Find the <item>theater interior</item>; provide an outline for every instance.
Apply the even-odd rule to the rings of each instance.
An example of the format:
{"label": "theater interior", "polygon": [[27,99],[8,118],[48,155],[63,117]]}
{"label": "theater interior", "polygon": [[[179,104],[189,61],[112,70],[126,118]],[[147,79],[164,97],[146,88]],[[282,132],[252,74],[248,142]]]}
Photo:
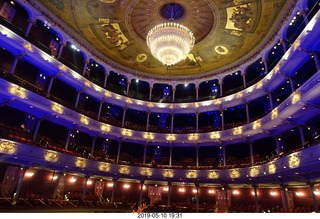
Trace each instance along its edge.
{"label": "theater interior", "polygon": [[[163,0],[159,1],[143,0],[0,0],[0,212],[111,212],[116,213],[139,212],[218,213],[306,213],[319,212],[320,200],[320,6],[319,0]],[[189,50],[175,63],[167,64],[158,55],[172,56],[161,52],[168,44],[165,28],[174,23],[172,31],[179,36],[186,33],[178,25],[186,27],[191,35],[172,43],[175,48],[170,52],[177,54],[189,46]],[[156,32],[154,39],[149,38],[152,31]]]}

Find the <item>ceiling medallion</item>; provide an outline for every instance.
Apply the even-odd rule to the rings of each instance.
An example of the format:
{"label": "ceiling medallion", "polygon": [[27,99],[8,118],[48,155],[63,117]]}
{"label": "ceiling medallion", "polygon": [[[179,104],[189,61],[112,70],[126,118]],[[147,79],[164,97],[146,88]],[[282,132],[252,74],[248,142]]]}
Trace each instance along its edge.
{"label": "ceiling medallion", "polygon": [[[177,12],[176,13],[177,4],[172,2],[167,10],[170,15],[170,22],[158,24],[150,30],[146,38],[147,44],[151,52],[151,54],[163,64],[167,66],[171,66],[183,60],[189,53],[192,49],[194,45],[195,41],[193,34],[190,29],[178,23],[172,22],[176,16]],[[184,11],[178,10],[179,13],[183,13]],[[179,14],[179,18],[184,14]]]}

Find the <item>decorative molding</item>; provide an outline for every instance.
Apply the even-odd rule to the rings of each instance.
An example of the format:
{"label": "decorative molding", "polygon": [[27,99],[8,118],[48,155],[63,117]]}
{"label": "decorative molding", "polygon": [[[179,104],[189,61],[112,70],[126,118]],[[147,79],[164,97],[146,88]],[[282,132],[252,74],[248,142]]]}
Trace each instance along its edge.
{"label": "decorative molding", "polygon": [[186,172],[186,178],[193,178],[191,179],[197,178],[198,174],[199,173],[195,170],[190,170]]}
{"label": "decorative molding", "polygon": [[295,168],[299,166],[300,164],[300,157],[299,153],[295,153],[295,154],[290,155],[288,159],[289,167],[291,168]]}
{"label": "decorative molding", "polygon": [[87,164],[87,160],[85,158],[77,157],[75,159],[75,164],[76,166],[81,168],[85,168]]}
{"label": "decorative molding", "polygon": [[122,174],[129,174],[130,172],[130,167],[128,166],[123,165],[119,167],[119,172]]}
{"label": "decorative molding", "polygon": [[109,172],[110,170],[110,164],[109,163],[101,162],[99,164],[99,170],[105,172]]}
{"label": "decorative molding", "polygon": [[163,170],[163,176],[167,178],[173,178],[174,176],[174,171],[170,169],[167,169]]}
{"label": "decorative molding", "polygon": [[44,159],[47,161],[52,162],[57,162],[59,159],[59,154],[58,152],[47,150],[49,151],[45,151],[44,155]]}
{"label": "decorative molding", "polygon": [[14,143],[13,142],[0,140],[0,152],[2,153],[13,154],[15,153],[17,149],[17,145]]}
{"label": "decorative molding", "polygon": [[219,172],[218,171],[210,170],[208,173],[208,178],[212,179],[216,179],[219,178]]}
{"label": "decorative molding", "polygon": [[231,170],[230,171],[230,175],[229,173],[230,177],[231,178],[239,178],[241,174],[239,169],[233,169]]}
{"label": "decorative molding", "polygon": [[141,167],[141,172],[140,170],[141,175],[146,176],[152,176],[152,169],[143,167],[142,169]]}
{"label": "decorative molding", "polygon": [[255,177],[259,175],[260,171],[260,166],[254,166],[256,167],[251,167],[250,170],[249,174],[251,177]]}

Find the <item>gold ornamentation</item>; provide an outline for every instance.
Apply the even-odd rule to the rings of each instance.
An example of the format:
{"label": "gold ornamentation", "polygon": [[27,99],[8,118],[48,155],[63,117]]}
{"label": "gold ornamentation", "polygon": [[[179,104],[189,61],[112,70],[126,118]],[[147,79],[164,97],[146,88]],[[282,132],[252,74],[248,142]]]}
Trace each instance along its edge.
{"label": "gold ornamentation", "polygon": [[219,178],[219,172],[217,171],[212,170],[208,172],[208,178],[213,179],[215,179]]}
{"label": "gold ornamentation", "polygon": [[165,169],[163,172],[163,176],[167,178],[173,178],[174,176],[174,171],[170,169]]}
{"label": "gold ornamentation", "polygon": [[9,88],[9,93],[10,93],[23,99],[25,99],[27,95],[24,89],[15,85],[11,85]]}
{"label": "gold ornamentation", "polygon": [[186,172],[186,178],[197,178],[198,174],[196,170],[190,170]]}
{"label": "gold ornamentation", "polygon": [[56,112],[60,114],[63,114],[64,110],[63,106],[59,104],[55,103],[52,103],[52,105],[51,109]]}
{"label": "gold ornamentation", "polygon": [[120,165],[119,172],[122,174],[129,174],[130,172],[130,168],[131,167],[122,165],[121,167]]}
{"label": "gold ornamentation", "polygon": [[229,50],[224,46],[218,45],[220,46],[216,46],[214,49],[214,51],[218,53],[219,54],[223,55],[227,55],[229,52]]}
{"label": "gold ornamentation", "polygon": [[80,115],[80,122],[86,125],[90,124],[89,123],[89,120],[86,116],[82,115]]}
{"label": "gold ornamentation", "polygon": [[233,178],[239,178],[240,176],[240,170],[238,169],[234,169],[230,170],[230,177]]}
{"label": "gold ornamentation", "polygon": [[105,172],[109,172],[110,170],[110,164],[108,163],[100,162],[99,166],[99,170]]}
{"label": "gold ornamentation", "polygon": [[249,173],[251,177],[255,177],[258,176],[260,171],[260,167],[256,166],[255,167],[251,167],[250,169],[250,173]]}
{"label": "gold ornamentation", "polygon": [[301,92],[294,92],[293,96],[292,97],[292,102],[291,100],[292,104],[293,104],[297,103],[301,98]]}
{"label": "gold ornamentation", "polygon": [[54,151],[47,151],[44,153],[44,157],[46,161],[53,162],[57,162],[59,158],[59,153]]}
{"label": "gold ornamentation", "polygon": [[290,155],[288,159],[289,167],[291,168],[295,168],[299,166],[300,164],[300,157],[298,153],[297,153]]}
{"label": "gold ornamentation", "polygon": [[12,142],[8,141],[4,141],[0,140],[0,151],[1,153],[14,154],[17,148],[16,144]]}
{"label": "gold ornamentation", "polygon": [[81,168],[85,168],[87,164],[87,162],[85,158],[76,157],[75,160],[75,164],[76,166]]}
{"label": "gold ornamentation", "polygon": [[268,165],[268,170],[269,174],[274,174],[275,173],[277,168],[275,162],[273,162]]}
{"label": "gold ornamentation", "polygon": [[136,61],[140,63],[141,63],[145,61],[146,61],[147,57],[147,55],[145,54],[139,54],[138,56],[137,54]]}
{"label": "gold ornamentation", "polygon": [[140,171],[141,175],[146,176],[152,176],[152,169],[148,168],[144,168],[146,167],[142,168],[141,169],[141,173]]}
{"label": "gold ornamentation", "polygon": [[278,108],[274,109],[272,112],[271,119],[274,120],[278,115]]}

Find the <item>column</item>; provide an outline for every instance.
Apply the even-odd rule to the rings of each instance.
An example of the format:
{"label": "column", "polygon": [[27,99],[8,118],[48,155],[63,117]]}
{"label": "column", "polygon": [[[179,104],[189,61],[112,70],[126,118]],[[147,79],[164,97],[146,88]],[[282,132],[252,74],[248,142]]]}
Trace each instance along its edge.
{"label": "column", "polygon": [[13,202],[15,205],[19,197],[21,189],[23,184],[24,178],[24,176],[28,168],[29,167],[23,167],[21,175],[19,181],[16,191],[13,196]]}
{"label": "column", "polygon": [[67,150],[69,145],[70,139],[70,138],[72,135],[72,129],[70,129],[68,133],[67,140],[66,139],[65,149]]}
{"label": "column", "polygon": [[146,164],[146,151],[147,153],[148,142],[146,142],[146,144],[144,146],[144,153],[143,160],[143,164]]}
{"label": "column", "polygon": [[141,180],[140,183],[140,192],[139,203],[142,203],[142,199],[143,191],[144,180]]}
{"label": "column", "polygon": [[199,167],[199,147],[196,143],[195,145],[196,155],[196,167]]}
{"label": "column", "polygon": [[77,95],[75,103],[75,108],[79,107],[78,106],[79,100],[81,93],[83,93],[83,90],[79,90],[77,94]]}
{"label": "column", "polygon": [[302,147],[304,147],[305,143],[305,137],[304,133],[303,128],[302,126],[299,126],[299,130],[301,139]]}
{"label": "column", "polygon": [[197,182],[196,187],[196,208],[198,211],[199,207],[199,189],[198,191],[199,187],[199,185]]}
{"label": "column", "polygon": [[89,62],[88,58],[86,58],[83,69],[82,70],[82,75],[85,75],[87,68],[87,64],[88,66]]}
{"label": "column", "polygon": [[221,107],[220,109],[221,121],[221,130],[224,130],[224,111]]}
{"label": "column", "polygon": [[11,67],[9,73],[10,74],[12,75],[14,72],[18,62],[23,56],[24,55],[16,55],[13,62]]}
{"label": "column", "polygon": [[110,74],[106,72],[105,74],[103,86],[105,88],[107,83],[107,79],[109,75]]}
{"label": "column", "polygon": [[280,42],[282,44],[283,48],[284,54],[286,53],[287,49],[285,41],[285,39],[281,39]]}
{"label": "column", "polygon": [[196,101],[198,101],[199,97],[199,86],[198,85],[195,87],[196,91]]}
{"label": "column", "polygon": [[199,130],[199,112],[198,111],[195,113],[196,117],[196,132],[200,131]]}
{"label": "column", "polygon": [[98,111],[97,120],[100,120],[101,113],[103,102],[104,104],[104,99],[100,101],[100,103]]}
{"label": "column", "polygon": [[292,81],[292,77],[289,77],[290,85],[292,94],[294,91],[295,91],[293,79]]}
{"label": "column", "polygon": [[249,142],[250,152],[251,163],[253,166],[254,162],[253,151],[253,146],[252,142]]}
{"label": "column", "polygon": [[306,27],[307,26],[309,22],[308,18],[304,10],[301,10],[299,13],[303,16]]}
{"label": "column", "polygon": [[113,186],[112,191],[111,198],[110,202],[112,203],[114,200],[115,191],[117,182],[117,178],[113,178]]}
{"label": "column", "polygon": [[223,153],[223,165],[226,166],[226,146],[224,146],[222,147]]}
{"label": "column", "polygon": [[224,96],[223,95],[223,81],[219,81],[220,91],[220,97]]}
{"label": "column", "polygon": [[57,59],[60,59],[63,49],[66,45],[65,42],[61,42],[59,46],[59,49],[57,55]]}
{"label": "column", "polygon": [[34,19],[30,19],[29,18],[28,23],[25,33],[25,36],[28,36],[30,32],[31,28],[36,22]]}
{"label": "column", "polygon": [[150,86],[149,89],[149,102],[152,98],[152,96],[153,86]]}
{"label": "column", "polygon": [[173,133],[174,123],[174,112],[172,112],[171,117],[171,133]]}
{"label": "column", "polygon": [[146,131],[149,131],[149,124],[151,111],[150,108],[147,113],[147,118]]}
{"label": "column", "polygon": [[243,78],[243,87],[246,88],[246,74],[247,76],[246,72],[242,72],[241,75]]}
{"label": "column", "polygon": [[38,132],[40,127],[41,121],[41,119],[38,119],[36,125],[35,130],[34,128],[33,138],[33,142],[35,142],[37,137]]}
{"label": "column", "polygon": [[128,81],[127,84],[126,91],[126,95],[129,95],[129,90],[131,82],[132,81]]}
{"label": "column", "polygon": [[270,103],[270,106],[271,112],[274,108],[273,103],[272,94],[270,93],[268,93],[268,95]]}
{"label": "column", "polygon": [[277,155],[281,155],[283,153],[283,149],[282,140],[280,137],[275,136],[276,140],[277,154]]}
{"label": "column", "polygon": [[265,74],[269,73],[268,72],[268,64],[266,59],[261,60],[263,61],[265,70]]}
{"label": "column", "polygon": [[55,199],[56,199],[57,193],[58,193],[59,183],[61,175],[62,174],[58,172],[58,177],[57,177],[55,186],[54,191],[52,198]]}
{"label": "column", "polygon": [[253,186],[254,190],[255,200],[256,213],[259,213],[258,201],[257,186],[255,183]]}
{"label": "column", "polygon": [[122,124],[122,127],[124,127],[125,120],[126,112],[128,108],[128,106],[126,106],[123,110]]}
{"label": "column", "polygon": [[289,212],[288,204],[287,189],[284,185],[281,185],[284,196],[283,209],[284,207],[285,212]]}
{"label": "column", "polygon": [[46,92],[46,96],[49,97],[50,95],[51,90],[53,82],[56,77],[57,76],[51,76],[50,79],[48,87]]}
{"label": "column", "polygon": [[320,69],[320,63],[319,58],[316,52],[314,52],[312,53],[313,57],[313,58],[315,62],[317,69],[318,72]]}
{"label": "column", "polygon": [[172,165],[172,152],[173,148],[172,143],[169,148],[170,149],[169,162],[169,167],[173,166]]}
{"label": "column", "polygon": [[228,189],[225,185],[224,189],[225,193],[225,200],[226,212],[228,212]]}
{"label": "column", "polygon": [[309,180],[309,183],[308,183],[310,187],[312,197],[313,201],[314,209],[315,212],[319,212],[319,208],[316,195],[314,193],[315,189],[314,188],[314,183],[311,183]]}
{"label": "column", "polygon": [[117,165],[119,163],[119,159],[121,150],[121,146],[123,142],[124,141],[120,141],[118,144],[118,149],[116,163]]}
{"label": "column", "polygon": [[246,111],[247,123],[248,125],[250,122],[250,117],[248,104],[249,103],[245,102]]}
{"label": "column", "polygon": [[173,95],[172,98],[172,102],[175,102],[175,94],[176,88],[174,88],[176,87],[172,88]]}
{"label": "column", "polygon": [[168,181],[168,200],[167,205],[170,206],[171,191],[171,183],[172,185],[170,178]]}
{"label": "column", "polygon": [[98,136],[93,136],[93,139],[91,147],[91,156],[93,156],[95,145],[97,137]]}
{"label": "column", "polygon": [[84,202],[86,195],[87,181],[88,183],[89,176],[86,176],[85,181],[84,187],[83,190],[82,198],[82,202]]}

